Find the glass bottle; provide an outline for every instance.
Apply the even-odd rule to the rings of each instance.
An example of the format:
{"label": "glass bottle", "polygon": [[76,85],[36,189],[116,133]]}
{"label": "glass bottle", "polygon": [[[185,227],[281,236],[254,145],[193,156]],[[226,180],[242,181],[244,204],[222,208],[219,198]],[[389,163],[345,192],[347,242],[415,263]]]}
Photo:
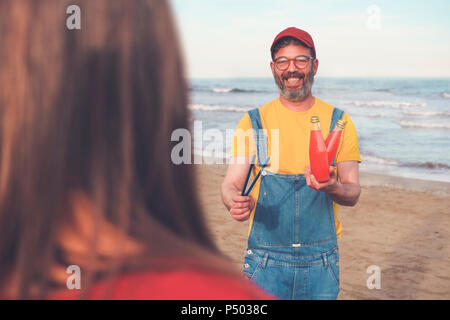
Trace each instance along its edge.
{"label": "glass bottle", "polygon": [[345,122],[342,120],[338,120],[336,125],[332,132],[330,133],[325,142],[328,155],[328,162],[331,167],[331,165],[336,155],[342,133],[343,130],[345,126]]}
{"label": "glass bottle", "polygon": [[313,174],[317,181],[321,183],[329,181],[329,169],[328,156],[326,147],[320,127],[319,117],[313,116],[311,118],[311,122],[310,143],[309,148],[310,166],[311,174]]}

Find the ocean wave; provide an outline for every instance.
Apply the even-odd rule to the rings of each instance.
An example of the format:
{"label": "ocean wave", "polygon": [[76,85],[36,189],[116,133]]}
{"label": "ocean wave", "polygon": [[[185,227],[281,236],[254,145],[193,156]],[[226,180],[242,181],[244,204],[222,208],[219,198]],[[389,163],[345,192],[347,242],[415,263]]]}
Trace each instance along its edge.
{"label": "ocean wave", "polygon": [[403,113],[404,115],[413,116],[421,116],[425,117],[436,116],[450,116],[450,112],[446,112],[430,111],[426,111],[422,112],[418,111],[404,111]]}
{"label": "ocean wave", "polygon": [[450,93],[444,92],[442,94],[443,99],[444,98],[449,99],[450,97]]}
{"label": "ocean wave", "polygon": [[380,88],[378,89],[374,89],[371,91],[378,92],[391,92],[391,89],[387,88]]}
{"label": "ocean wave", "polygon": [[380,118],[385,118],[385,116],[381,114],[369,114],[366,116],[373,119]]}
{"label": "ocean wave", "polygon": [[402,102],[400,101],[344,101],[343,103],[349,104],[361,107],[387,107],[397,109],[401,109],[413,107],[426,107],[427,105],[428,104],[424,103]]}
{"label": "ocean wave", "polygon": [[196,104],[192,104],[188,106],[190,110],[205,111],[217,111],[234,112],[238,112],[242,113],[243,112],[247,112],[250,110],[256,108],[254,107],[245,107],[229,106],[209,105]]}
{"label": "ocean wave", "polygon": [[393,165],[398,166],[400,163],[397,161],[391,159],[387,159],[379,157],[369,154],[361,154],[361,155],[363,162],[369,162],[384,165]]}
{"label": "ocean wave", "polygon": [[415,168],[430,169],[441,169],[448,170],[450,169],[450,165],[442,163],[437,162],[422,162],[424,163],[416,162],[402,162],[391,159],[384,158],[376,156],[372,154],[365,154],[361,154],[363,162],[374,163],[380,165],[385,165],[398,166]]}
{"label": "ocean wave", "polygon": [[422,168],[429,169],[450,169],[450,165],[445,164],[441,163],[427,162],[423,163],[407,163],[406,165],[410,167]]}
{"label": "ocean wave", "polygon": [[418,128],[435,129],[450,129],[450,125],[448,124],[425,123],[412,122],[408,121],[402,121],[404,120],[397,122],[404,128],[410,128],[414,127]]}
{"label": "ocean wave", "polygon": [[236,88],[214,88],[211,90],[215,93],[251,93],[264,92],[266,91],[258,90],[251,90]]}
{"label": "ocean wave", "polygon": [[231,88],[214,88],[212,91],[216,93],[228,93],[232,92],[233,89]]}

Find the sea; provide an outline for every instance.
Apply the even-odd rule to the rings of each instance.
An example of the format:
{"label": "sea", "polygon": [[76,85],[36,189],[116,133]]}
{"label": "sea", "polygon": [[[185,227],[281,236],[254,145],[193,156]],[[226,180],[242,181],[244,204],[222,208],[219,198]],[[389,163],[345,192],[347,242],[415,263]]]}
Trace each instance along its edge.
{"label": "sea", "polygon": [[[349,114],[353,121],[357,130],[359,147],[362,159],[360,171],[426,180],[450,182],[450,79],[388,78],[331,78],[315,77],[312,94],[334,106],[341,108]],[[273,78],[237,78],[233,79],[189,79],[191,122],[196,128],[194,135],[194,154],[217,159],[227,159],[231,145],[233,131],[246,112],[256,107],[260,107],[278,97],[279,93]]]}

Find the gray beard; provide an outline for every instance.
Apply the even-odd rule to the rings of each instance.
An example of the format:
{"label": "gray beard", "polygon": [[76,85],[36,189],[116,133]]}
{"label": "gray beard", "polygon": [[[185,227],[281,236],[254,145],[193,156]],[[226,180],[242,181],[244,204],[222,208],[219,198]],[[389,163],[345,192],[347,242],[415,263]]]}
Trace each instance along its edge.
{"label": "gray beard", "polygon": [[274,78],[281,96],[289,101],[296,102],[304,101],[310,94],[314,81],[314,75],[313,68],[311,65],[311,69],[309,73],[307,73],[303,79],[303,84],[301,88],[297,90],[287,90],[284,85],[282,79],[275,74],[274,73]]}

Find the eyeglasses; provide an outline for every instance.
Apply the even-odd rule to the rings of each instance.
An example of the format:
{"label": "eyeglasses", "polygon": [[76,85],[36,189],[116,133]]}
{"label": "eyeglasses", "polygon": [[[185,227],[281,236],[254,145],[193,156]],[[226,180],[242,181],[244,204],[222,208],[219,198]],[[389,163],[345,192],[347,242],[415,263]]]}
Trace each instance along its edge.
{"label": "eyeglasses", "polygon": [[294,61],[294,64],[296,68],[300,69],[304,69],[308,64],[310,60],[314,60],[314,58],[310,56],[305,56],[301,55],[294,58],[289,59],[285,57],[281,57],[274,60],[274,61],[276,68],[280,70],[280,71],[284,71],[288,69],[290,65],[290,61]]}

